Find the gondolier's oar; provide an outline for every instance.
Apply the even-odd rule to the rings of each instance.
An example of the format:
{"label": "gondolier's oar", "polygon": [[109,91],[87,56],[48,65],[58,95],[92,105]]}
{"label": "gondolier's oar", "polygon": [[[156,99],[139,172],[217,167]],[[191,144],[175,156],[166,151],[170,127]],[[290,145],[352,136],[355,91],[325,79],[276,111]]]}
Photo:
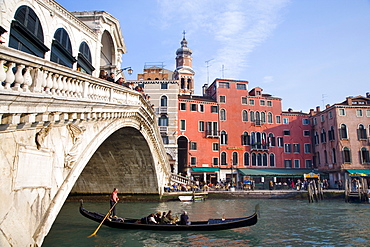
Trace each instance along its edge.
{"label": "gondolier's oar", "polygon": [[105,216],[104,218],[99,225],[95,231],[90,235],[87,237],[89,238],[96,235],[96,234],[102,225],[103,223],[109,215],[114,207],[115,207],[118,202],[119,201],[115,202],[115,204],[113,205]]}

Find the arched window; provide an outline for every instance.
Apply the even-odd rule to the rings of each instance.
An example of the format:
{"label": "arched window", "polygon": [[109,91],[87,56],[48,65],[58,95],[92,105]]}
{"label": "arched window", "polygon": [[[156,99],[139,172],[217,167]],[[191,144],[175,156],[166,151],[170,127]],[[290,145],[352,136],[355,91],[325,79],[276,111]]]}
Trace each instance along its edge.
{"label": "arched window", "polygon": [[44,39],[43,30],[39,19],[35,12],[31,8],[27,6],[23,5],[18,8],[15,14],[14,19],[11,24],[10,34],[9,39],[9,47],[43,58],[45,57],[45,53],[50,49],[44,45]]}
{"label": "arched window", "polygon": [[221,131],[221,135],[220,144],[222,145],[226,145],[228,142],[227,138],[227,134],[226,131]]}
{"label": "arched window", "polygon": [[262,147],[262,141],[261,134],[262,133],[258,132],[256,134],[256,144],[258,149],[261,149]]}
{"label": "arched window", "polygon": [[367,133],[365,128],[364,125],[360,124],[357,130],[358,140],[366,140],[367,138]]}
{"label": "arched window", "polygon": [[85,42],[83,42],[80,44],[78,57],[77,64],[77,70],[91,75],[92,73],[95,69],[92,65],[92,61],[90,49],[87,43]]}
{"label": "arched window", "polygon": [[162,115],[158,120],[158,125],[161,126],[168,126],[168,117],[166,115]]}
{"label": "arched window", "polygon": [[271,124],[273,123],[273,116],[271,112],[269,112],[268,115],[268,123]]}
{"label": "arched window", "polygon": [[261,136],[262,136],[262,147],[263,149],[267,149],[268,145],[266,133],[264,131]]}
{"label": "arched window", "polygon": [[245,152],[244,155],[244,166],[250,166],[249,156],[250,156],[248,152]]}
{"label": "arched window", "polygon": [[272,153],[270,153],[269,157],[270,155],[270,166],[273,167],[275,166],[275,155]]}
{"label": "arched window", "polygon": [[251,122],[255,122],[255,116],[254,111],[250,111],[250,120]]}
{"label": "arched window", "polygon": [[248,132],[244,132],[242,136],[242,145],[249,145],[250,143],[249,136]]}
{"label": "arched window", "polygon": [[252,166],[256,166],[257,164],[257,160],[256,153],[252,153]]}
{"label": "arched window", "polygon": [[181,78],[181,89],[185,89],[185,79],[183,78]]}
{"label": "arched window", "polygon": [[227,161],[226,157],[227,159],[226,154],[226,152],[222,152],[221,155],[221,165],[226,166],[227,164],[226,159]]}
{"label": "arched window", "polygon": [[348,147],[344,147],[343,150],[343,157],[344,163],[351,163],[351,153],[349,148]]}
{"label": "arched window", "polygon": [[238,153],[237,152],[233,152],[232,155],[232,164],[233,166],[237,166],[238,164]]}
{"label": "arched window", "polygon": [[259,120],[261,120],[260,116],[260,112],[256,111],[255,116],[255,120],[256,124],[260,124],[261,121]]}
{"label": "arched window", "polygon": [[274,136],[273,133],[269,133],[268,138],[268,145],[272,147],[276,146],[276,141]]}
{"label": "arched window", "polygon": [[226,110],[225,109],[221,109],[220,112],[220,119],[221,121],[225,121],[226,119]]}
{"label": "arched window", "polygon": [[60,28],[56,30],[52,44],[51,53],[51,61],[67,67],[72,68],[73,64],[76,60],[72,55],[72,48],[69,36],[65,29],[61,28]]}
{"label": "arched window", "polygon": [[319,144],[319,136],[317,130],[314,135],[314,144],[317,145]]}
{"label": "arched window", "polygon": [[335,165],[336,161],[337,163],[336,158],[336,151],[334,147],[332,150],[332,161]]}
{"label": "arched window", "polygon": [[263,153],[262,160],[262,165],[264,166],[268,166],[268,160],[267,153]]}
{"label": "arched window", "polygon": [[250,145],[252,145],[254,147],[256,144],[256,136],[255,132],[251,132],[251,137],[250,135],[251,140],[250,141]]}
{"label": "arched window", "polygon": [[245,110],[243,110],[242,115],[242,120],[243,122],[247,122],[248,120],[248,112]]}
{"label": "arched window", "polygon": [[326,134],[325,129],[322,129],[321,136],[321,141],[322,143],[326,143]]}
{"label": "arched window", "polygon": [[325,164],[329,164],[328,163],[327,151],[325,149],[324,152]]}
{"label": "arched window", "polygon": [[166,96],[162,96],[161,99],[161,107],[167,107],[167,97]]}
{"label": "arched window", "polygon": [[262,166],[262,157],[261,153],[257,153],[257,166]]}
{"label": "arched window", "polygon": [[345,124],[341,124],[339,132],[340,132],[340,138],[343,139],[348,139],[347,130],[347,128]]}
{"label": "arched window", "polygon": [[265,112],[261,112],[261,121],[262,123],[266,123],[266,116]]}
{"label": "arched window", "polygon": [[191,78],[190,80],[189,78],[187,81],[187,89],[189,89],[189,91],[192,87],[191,88],[192,82]]}
{"label": "arched window", "polygon": [[360,151],[361,161],[362,164],[366,164],[370,163],[370,161],[369,150],[367,148],[363,147],[362,147]]}

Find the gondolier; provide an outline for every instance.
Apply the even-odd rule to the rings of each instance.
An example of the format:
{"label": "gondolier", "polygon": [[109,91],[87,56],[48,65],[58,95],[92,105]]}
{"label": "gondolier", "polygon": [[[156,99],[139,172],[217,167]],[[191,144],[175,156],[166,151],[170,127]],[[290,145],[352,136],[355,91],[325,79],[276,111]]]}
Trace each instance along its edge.
{"label": "gondolier", "polygon": [[115,204],[119,201],[118,194],[118,189],[116,188],[114,188],[112,193],[110,197],[110,203],[111,213],[111,217],[117,217],[116,214],[116,209]]}

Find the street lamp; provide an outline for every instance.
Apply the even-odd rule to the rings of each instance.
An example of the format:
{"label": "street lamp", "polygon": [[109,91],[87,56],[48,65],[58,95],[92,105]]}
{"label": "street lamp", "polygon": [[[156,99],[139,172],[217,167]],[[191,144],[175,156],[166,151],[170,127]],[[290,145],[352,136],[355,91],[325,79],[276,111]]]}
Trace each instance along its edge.
{"label": "street lamp", "polygon": [[118,74],[124,71],[125,70],[127,70],[128,74],[131,75],[132,75],[133,71],[134,70],[130,67],[126,67],[121,69],[116,73]]}

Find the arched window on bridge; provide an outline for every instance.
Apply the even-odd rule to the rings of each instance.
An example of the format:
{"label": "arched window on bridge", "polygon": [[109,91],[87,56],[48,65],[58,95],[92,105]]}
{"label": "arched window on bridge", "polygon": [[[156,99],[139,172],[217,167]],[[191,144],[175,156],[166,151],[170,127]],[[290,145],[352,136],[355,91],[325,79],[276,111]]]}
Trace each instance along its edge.
{"label": "arched window on bridge", "polygon": [[76,60],[73,56],[72,53],[72,48],[70,39],[68,34],[64,28],[60,28],[56,30],[52,44],[51,53],[51,61],[67,67],[72,68],[74,62],[75,64]]}
{"label": "arched window on bridge", "polygon": [[91,75],[92,73],[95,69],[92,65],[92,61],[90,49],[87,43],[85,42],[83,42],[80,44],[78,57],[77,64],[77,70]]}
{"label": "arched window on bridge", "polygon": [[34,11],[30,7],[23,5],[18,8],[15,14],[14,19],[11,24],[10,34],[9,41],[9,47],[43,58],[45,57],[45,53],[50,49],[44,45],[44,36],[42,26],[38,17]]}

